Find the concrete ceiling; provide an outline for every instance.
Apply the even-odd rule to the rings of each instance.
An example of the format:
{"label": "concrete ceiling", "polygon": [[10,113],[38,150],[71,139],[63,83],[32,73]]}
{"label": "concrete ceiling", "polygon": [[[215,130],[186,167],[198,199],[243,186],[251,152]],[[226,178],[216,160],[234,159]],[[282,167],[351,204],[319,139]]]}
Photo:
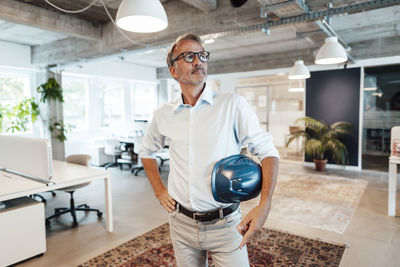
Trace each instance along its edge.
{"label": "concrete ceiling", "polygon": [[[240,8],[233,8],[227,0],[167,0],[161,1],[167,13],[169,24],[168,28],[162,32],[151,34],[141,34],[125,33],[133,42],[127,40],[115,27],[107,16],[100,0],[84,12],[76,14],[68,14],[58,11],[43,0],[0,0],[0,40],[15,43],[32,46],[32,63],[40,66],[69,65],[77,62],[90,61],[97,58],[115,59],[159,68],[159,77],[165,76],[165,59],[167,46],[179,35],[186,32],[195,32],[206,39],[213,38],[216,42],[204,45],[211,53],[211,61],[209,65],[209,74],[287,67],[291,66],[296,59],[300,57],[308,64],[313,63],[315,53],[322,44],[326,36],[334,31],[349,48],[350,54],[354,60],[369,58],[400,55],[400,0],[367,1],[359,0],[341,0],[333,1],[332,11],[345,7],[356,7],[331,16],[330,31],[319,22],[318,12],[327,12],[329,1],[311,0],[250,0]],[[86,7],[93,0],[76,0],[72,1],[48,0],[64,9],[76,10]],[[259,26],[267,22],[266,18],[260,18],[260,8],[265,5],[267,9],[270,34],[266,35]],[[114,18],[121,0],[102,0]],[[383,2],[387,7],[376,6]],[[364,3],[363,7],[355,5]]]}

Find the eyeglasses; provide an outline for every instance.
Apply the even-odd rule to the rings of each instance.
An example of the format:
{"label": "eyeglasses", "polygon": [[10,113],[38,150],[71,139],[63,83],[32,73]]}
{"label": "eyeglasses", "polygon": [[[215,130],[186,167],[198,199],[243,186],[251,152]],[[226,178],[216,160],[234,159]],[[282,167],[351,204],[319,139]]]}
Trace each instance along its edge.
{"label": "eyeglasses", "polygon": [[170,65],[171,67],[174,63],[182,58],[185,62],[190,63],[194,61],[196,56],[197,54],[197,56],[201,62],[207,62],[209,58],[210,52],[204,51],[196,52],[188,51],[180,54],[173,60],[171,61]]}

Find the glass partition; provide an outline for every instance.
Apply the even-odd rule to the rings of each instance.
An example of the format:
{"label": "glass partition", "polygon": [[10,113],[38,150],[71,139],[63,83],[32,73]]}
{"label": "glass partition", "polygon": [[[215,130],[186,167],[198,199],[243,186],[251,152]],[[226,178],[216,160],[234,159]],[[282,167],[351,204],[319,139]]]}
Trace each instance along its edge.
{"label": "glass partition", "polygon": [[362,148],[362,169],[368,169],[388,171],[388,159],[390,152],[390,131],[393,126],[400,125],[400,65],[365,68],[363,95],[364,95],[363,129]]}
{"label": "glass partition", "polygon": [[275,144],[280,152],[281,158],[289,160],[302,161],[301,144],[295,142],[287,148],[284,147],[291,129],[296,126],[295,120],[304,116],[304,106],[303,102],[304,96],[304,80],[289,80],[286,74],[269,76],[261,76],[241,78],[236,80],[236,92],[245,97],[256,113],[259,119],[262,128],[272,134]]}

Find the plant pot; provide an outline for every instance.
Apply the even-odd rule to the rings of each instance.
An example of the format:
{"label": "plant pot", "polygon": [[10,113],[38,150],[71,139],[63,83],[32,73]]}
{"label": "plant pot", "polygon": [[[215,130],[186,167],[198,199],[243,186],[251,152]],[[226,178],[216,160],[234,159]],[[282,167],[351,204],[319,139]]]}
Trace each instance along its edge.
{"label": "plant pot", "polygon": [[313,160],[315,164],[315,170],[320,172],[324,172],[326,168],[326,165],[328,160],[326,159],[321,160],[319,159],[313,159]]}

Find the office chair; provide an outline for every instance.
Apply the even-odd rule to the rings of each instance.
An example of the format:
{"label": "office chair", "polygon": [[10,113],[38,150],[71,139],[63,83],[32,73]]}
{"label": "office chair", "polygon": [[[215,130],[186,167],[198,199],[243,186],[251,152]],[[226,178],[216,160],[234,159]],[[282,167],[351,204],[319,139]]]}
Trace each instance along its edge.
{"label": "office chair", "polygon": [[[42,203],[46,204],[47,200],[45,197],[40,194],[34,194],[29,196],[33,199],[38,198],[39,198]],[[54,191],[49,191],[45,192],[41,192],[44,193],[51,193],[53,197],[57,195],[56,194]]]}
{"label": "office chair", "polygon": [[[158,170],[159,168],[159,173],[161,173],[161,168],[163,165],[165,161],[169,161],[169,153],[167,148],[165,148],[159,152],[156,153],[156,158],[159,163]],[[144,171],[144,168],[142,164],[132,168],[131,172],[134,173],[135,176],[137,176],[140,171]]]}
{"label": "office chair", "polygon": [[161,160],[160,165],[161,168],[163,166],[165,161],[169,161],[169,154],[168,147],[164,147],[160,152],[156,153],[156,157]]}
{"label": "office chair", "polygon": [[120,157],[117,161],[122,171],[123,167],[125,164],[129,166],[129,169],[134,165],[137,163],[137,154],[134,153],[134,145],[133,143],[121,142],[120,149],[122,152]]}
{"label": "office chair", "polygon": [[[55,214],[51,215],[50,217],[46,218],[46,227],[50,227],[50,219],[54,218],[66,213],[71,213],[73,220],[73,227],[77,227],[78,223],[76,217],[76,211],[96,211],[99,218],[102,217],[102,212],[99,210],[90,208],[87,204],[83,204],[76,206],[74,202],[73,193],[78,189],[87,186],[92,182],[86,182],[86,183],[59,189],[59,190],[70,193],[70,207],[68,208],[65,207],[61,208],[55,208]],[[66,162],[79,165],[88,166],[89,161],[91,157],[89,155],[81,154],[74,154],[76,155],[71,155],[66,158]]]}
{"label": "office chair", "polygon": [[118,167],[119,165],[118,160],[120,157],[122,152],[120,149],[120,141],[116,139],[107,139],[106,142],[105,149],[104,153],[111,156],[114,156],[115,160],[114,162],[109,163],[105,165],[105,169],[109,168],[110,167]]}

